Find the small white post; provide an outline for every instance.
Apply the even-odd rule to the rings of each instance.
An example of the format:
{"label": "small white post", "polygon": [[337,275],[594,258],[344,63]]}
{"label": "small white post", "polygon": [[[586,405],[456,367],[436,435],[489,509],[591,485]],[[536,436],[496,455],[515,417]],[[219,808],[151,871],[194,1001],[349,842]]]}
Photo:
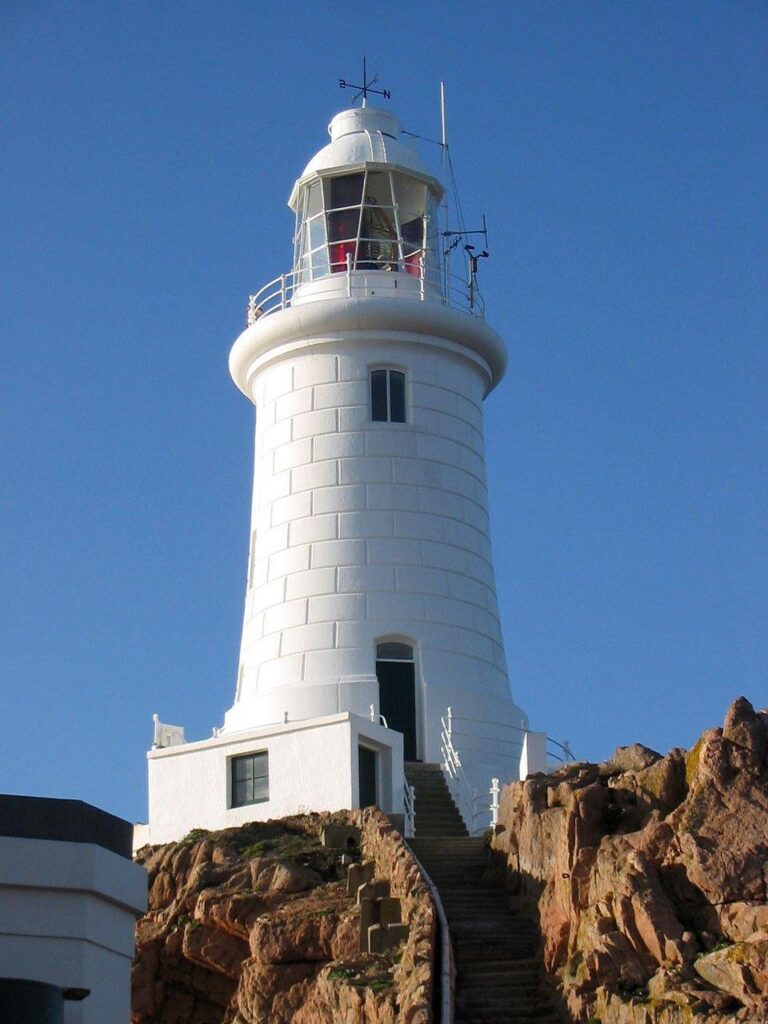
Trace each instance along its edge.
{"label": "small white post", "polygon": [[492,797],[490,809],[491,811],[491,827],[494,828],[498,823],[499,799],[500,788],[499,783],[499,779],[494,777],[491,781],[491,787],[490,792]]}
{"label": "small white post", "polygon": [[420,299],[423,303],[425,299],[425,282],[424,278],[425,272],[425,264],[424,253],[423,251],[419,258],[420,270]]}
{"label": "small white post", "polygon": [[347,278],[347,291],[348,297],[352,297],[352,258],[351,253],[347,252],[346,256]]}
{"label": "small white post", "polygon": [[524,734],[519,767],[519,777],[522,782],[530,775],[536,773],[546,773],[548,769],[546,744],[547,740],[546,734],[542,732],[534,732],[527,730]]}
{"label": "small white post", "polygon": [[284,273],[281,277],[281,307],[283,310],[286,306],[286,278]]}
{"label": "small white post", "polygon": [[370,720],[372,723],[376,721],[375,709],[375,705],[371,702],[369,712]]}
{"label": "small white post", "polygon": [[451,740],[452,734],[452,708],[449,706],[447,709],[447,732],[449,740]]}

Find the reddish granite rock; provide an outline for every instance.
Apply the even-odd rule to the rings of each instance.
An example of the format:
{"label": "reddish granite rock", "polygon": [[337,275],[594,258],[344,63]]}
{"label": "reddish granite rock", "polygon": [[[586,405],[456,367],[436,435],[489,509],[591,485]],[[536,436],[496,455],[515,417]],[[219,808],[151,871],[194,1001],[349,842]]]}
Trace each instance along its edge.
{"label": "reddish granite rock", "polygon": [[[139,856],[148,870],[150,890],[149,911],[138,924],[133,976],[132,1024],[286,1024],[295,1020],[299,1024],[428,1024],[431,1020],[432,979],[435,938],[435,914],[428,888],[402,838],[379,811],[303,815],[282,821],[254,824],[212,835],[198,833],[179,843],[142,850]],[[359,911],[342,883],[341,852],[321,847],[320,832],[328,824],[360,827],[366,857],[375,863],[377,877],[388,879],[410,928],[408,940],[397,956],[359,955]]]}
{"label": "reddish granite rock", "polygon": [[729,709],[722,729],[708,730],[689,753],[674,749],[664,757],[639,745],[619,749],[605,765],[570,764],[551,776],[538,775],[503,789],[499,824],[492,841],[496,859],[503,858],[511,897],[539,905],[545,965],[557,981],[573,1019],[580,1022],[593,1016],[605,1024],[676,1024],[759,1021],[768,1000],[765,963],[768,910],[768,713],[756,711],[741,697]]}

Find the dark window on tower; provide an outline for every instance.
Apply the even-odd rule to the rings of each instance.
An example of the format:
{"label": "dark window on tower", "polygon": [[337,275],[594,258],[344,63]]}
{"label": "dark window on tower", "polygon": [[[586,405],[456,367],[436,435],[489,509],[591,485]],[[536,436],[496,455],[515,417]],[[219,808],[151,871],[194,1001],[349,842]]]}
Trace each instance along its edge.
{"label": "dark window on tower", "polygon": [[268,759],[268,754],[265,750],[257,753],[231,758],[231,806],[236,807],[263,802],[269,800]]}
{"label": "dark window on tower", "polygon": [[371,410],[372,420],[376,422],[389,422],[406,423],[405,383],[405,374],[401,371],[389,369],[376,369],[371,372]]}

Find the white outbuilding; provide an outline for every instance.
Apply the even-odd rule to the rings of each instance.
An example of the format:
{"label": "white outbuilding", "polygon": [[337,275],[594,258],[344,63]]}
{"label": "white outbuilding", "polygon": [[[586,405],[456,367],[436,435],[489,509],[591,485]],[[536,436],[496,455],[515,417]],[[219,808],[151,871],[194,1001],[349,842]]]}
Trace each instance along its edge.
{"label": "white outbuilding", "polygon": [[256,407],[255,472],[243,634],[234,702],[211,739],[192,743],[156,724],[156,747],[149,754],[149,825],[140,838],[156,843],[178,838],[194,827],[214,828],[298,812],[378,804],[387,812],[403,813],[403,761],[442,762],[449,707],[466,775],[477,790],[487,791],[491,777],[515,778],[527,721],[511,695],[499,618],[490,543],[482,402],[503,376],[507,359],[504,342],[486,322],[474,279],[453,281],[446,271],[437,214],[444,189],[403,139],[400,122],[391,113],[365,106],[338,113],[329,124],[330,142],[311,159],[292,189],[289,204],[296,217],[293,266],[250,299],[248,326],[234,344],[229,363],[234,382]]}

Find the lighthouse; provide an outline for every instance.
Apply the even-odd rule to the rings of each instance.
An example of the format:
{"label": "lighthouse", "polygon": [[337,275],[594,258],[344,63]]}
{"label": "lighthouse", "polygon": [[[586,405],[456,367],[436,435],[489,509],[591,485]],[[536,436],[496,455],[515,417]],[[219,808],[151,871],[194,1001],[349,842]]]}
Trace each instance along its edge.
{"label": "lighthouse", "polygon": [[394,814],[402,811],[404,763],[444,761],[446,737],[462,721],[461,770],[477,791],[487,790],[490,778],[517,778],[517,761],[528,721],[512,699],[499,617],[491,552],[482,403],[505,374],[505,343],[486,322],[473,275],[454,282],[447,272],[437,217],[444,189],[404,138],[399,120],[391,113],[365,105],[338,113],[329,124],[330,141],[313,156],[293,186],[288,203],[295,218],[292,265],[250,299],[247,326],[232,347],[229,364],[234,383],[256,407],[255,466],[242,640],[233,702],[211,739],[187,744],[181,731],[156,726],[156,746],[150,753],[150,841],[176,838],[192,827],[216,827],[305,810],[327,810],[375,803]]}

